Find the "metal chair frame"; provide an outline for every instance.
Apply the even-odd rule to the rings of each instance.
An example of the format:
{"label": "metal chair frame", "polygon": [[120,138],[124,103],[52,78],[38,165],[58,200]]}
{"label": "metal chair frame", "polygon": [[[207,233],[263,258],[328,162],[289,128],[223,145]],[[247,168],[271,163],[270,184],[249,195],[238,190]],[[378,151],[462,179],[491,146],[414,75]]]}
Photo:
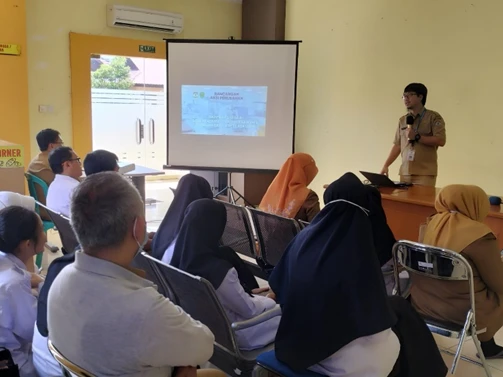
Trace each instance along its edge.
{"label": "metal chair frame", "polygon": [[[473,275],[472,267],[466,259],[460,254],[450,250],[426,245],[414,242],[401,240],[397,242],[393,248],[394,273],[395,281],[399,282],[399,265],[410,273],[434,279],[448,281],[467,281],[469,285],[470,299],[470,307],[467,312],[465,321],[462,327],[454,323],[448,323],[450,328],[441,324],[436,321],[423,317],[430,331],[439,335],[452,338],[460,339],[455,354],[441,350],[454,356],[454,360],[450,369],[450,373],[454,375],[460,358],[467,361],[480,365],[484,368],[487,376],[491,377],[491,372],[481,348],[480,342],[477,335],[486,331],[486,329],[477,330],[475,312],[475,299]],[[480,358],[480,363],[474,360],[465,357],[461,355],[462,349],[467,336],[472,338]],[[453,270],[449,272],[449,277],[442,273],[441,269],[447,266]],[[412,256],[424,256],[424,261],[416,258],[417,266],[413,264]],[[402,295],[400,284],[396,285],[397,294]],[[444,266],[439,266],[439,262],[444,262]]]}
{"label": "metal chair frame", "polygon": [[[258,355],[273,348],[273,343],[261,349],[250,351],[243,351],[239,349],[234,332],[254,326],[282,314],[278,304],[275,308],[263,313],[258,316],[248,320],[234,323],[230,323],[224,309],[217,296],[214,288],[208,281],[203,278],[189,274],[172,266],[166,264],[158,260],[143,252],[142,255],[148,262],[151,270],[156,271],[159,277],[175,296],[173,301],[195,319],[199,320],[210,327],[216,337],[214,345],[214,353],[210,362],[226,373],[234,377],[247,376],[252,376]],[[223,324],[226,333],[222,334],[222,339],[218,339],[219,333],[211,328],[210,324],[205,322],[202,318],[201,312],[190,307],[184,307],[182,300],[180,300],[180,292],[170,279],[161,269],[170,273],[182,276],[187,280],[191,278],[193,282],[202,286],[201,291],[208,295],[212,305],[217,310],[213,313],[218,322]],[[212,309],[208,307],[204,307],[205,315],[209,315],[207,311]]]}

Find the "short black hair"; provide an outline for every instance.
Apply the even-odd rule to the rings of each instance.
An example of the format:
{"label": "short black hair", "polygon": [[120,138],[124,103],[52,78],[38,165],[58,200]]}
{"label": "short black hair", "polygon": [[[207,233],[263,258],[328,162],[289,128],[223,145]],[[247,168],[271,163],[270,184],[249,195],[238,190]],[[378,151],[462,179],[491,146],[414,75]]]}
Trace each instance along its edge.
{"label": "short black hair", "polygon": [[404,92],[405,93],[410,92],[418,94],[416,95],[421,95],[423,96],[422,101],[423,106],[425,106],[428,92],[427,88],[424,84],[420,83],[411,83],[405,87]]}
{"label": "short black hair", "polygon": [[63,173],[63,163],[72,159],[72,154],[73,150],[69,147],[63,146],[55,149],[50,152],[48,160],[50,166],[52,170],[55,174],[59,174]]}
{"label": "short black hair", "polygon": [[30,240],[37,244],[38,239],[40,222],[38,215],[33,211],[24,208],[19,206],[10,206],[0,210],[0,250],[5,253],[10,254],[14,253],[22,241]]}
{"label": "short black hair", "polygon": [[40,151],[45,151],[49,148],[49,144],[56,143],[60,137],[60,133],[57,131],[53,129],[44,129],[37,134],[36,138]]}
{"label": "short black hair", "polygon": [[115,171],[118,166],[118,159],[117,155],[113,153],[106,150],[96,150],[86,155],[83,164],[86,176],[102,172],[109,171]]}

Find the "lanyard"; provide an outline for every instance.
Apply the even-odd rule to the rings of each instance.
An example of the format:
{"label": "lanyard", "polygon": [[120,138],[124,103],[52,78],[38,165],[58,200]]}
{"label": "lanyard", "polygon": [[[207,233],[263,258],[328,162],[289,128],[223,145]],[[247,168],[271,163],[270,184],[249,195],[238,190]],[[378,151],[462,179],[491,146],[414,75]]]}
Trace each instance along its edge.
{"label": "lanyard", "polygon": [[420,116],[419,121],[417,125],[414,130],[415,130],[416,135],[418,132],[419,127],[426,111],[426,108],[424,108]]}

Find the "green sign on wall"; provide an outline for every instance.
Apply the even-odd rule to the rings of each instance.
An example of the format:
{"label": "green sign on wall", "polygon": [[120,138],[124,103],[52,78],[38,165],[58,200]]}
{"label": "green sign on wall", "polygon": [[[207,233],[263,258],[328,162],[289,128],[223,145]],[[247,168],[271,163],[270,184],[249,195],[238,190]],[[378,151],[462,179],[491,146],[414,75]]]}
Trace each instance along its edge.
{"label": "green sign on wall", "polygon": [[148,53],[155,53],[156,51],[156,50],[155,46],[141,45],[139,45],[139,52]]}

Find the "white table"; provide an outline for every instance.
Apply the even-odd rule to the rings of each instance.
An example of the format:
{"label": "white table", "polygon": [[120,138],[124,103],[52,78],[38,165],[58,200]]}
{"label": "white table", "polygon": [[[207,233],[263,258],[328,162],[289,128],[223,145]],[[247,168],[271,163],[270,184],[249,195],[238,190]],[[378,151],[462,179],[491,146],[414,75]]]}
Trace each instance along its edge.
{"label": "white table", "polygon": [[145,176],[152,176],[163,175],[166,173],[163,171],[154,169],[139,165],[135,165],[135,169],[124,174],[124,175],[132,178],[133,183],[140,193],[142,199],[145,207],[146,200],[145,185]]}

